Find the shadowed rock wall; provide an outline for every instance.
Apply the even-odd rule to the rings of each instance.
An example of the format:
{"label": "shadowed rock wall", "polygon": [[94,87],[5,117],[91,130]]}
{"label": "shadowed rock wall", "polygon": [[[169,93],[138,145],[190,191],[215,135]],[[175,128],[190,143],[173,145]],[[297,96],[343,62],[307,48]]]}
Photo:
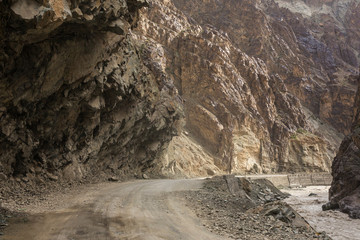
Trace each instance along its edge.
{"label": "shadowed rock wall", "polygon": [[[332,165],[332,171],[333,181],[329,192],[330,202],[325,208],[340,208],[340,210],[347,213],[354,218],[360,218],[360,95],[358,90],[354,107],[354,119],[351,134],[347,135],[341,144],[339,151],[336,156]],[[360,76],[358,79],[360,85]]]}
{"label": "shadowed rock wall", "polygon": [[[98,174],[103,171],[113,174],[131,175],[149,170],[154,166],[154,160],[177,132],[176,122],[181,116],[181,102],[177,98],[171,80],[163,73],[151,69],[151,62],[147,61],[147,53],[141,54],[131,35],[131,30],[138,22],[138,10],[147,4],[144,0],[94,1],[5,1],[0,2],[1,21],[0,26],[0,121],[0,173],[3,180],[16,178],[28,181],[43,179],[79,179]],[[159,75],[163,76],[160,83]]]}

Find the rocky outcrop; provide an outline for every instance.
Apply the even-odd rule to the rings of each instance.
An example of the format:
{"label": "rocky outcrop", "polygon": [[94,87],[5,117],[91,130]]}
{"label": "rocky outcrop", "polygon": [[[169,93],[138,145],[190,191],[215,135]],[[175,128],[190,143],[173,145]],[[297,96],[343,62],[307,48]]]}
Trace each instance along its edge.
{"label": "rocky outcrop", "polygon": [[[360,218],[360,95],[358,90],[354,107],[354,120],[351,134],[345,137],[335,158],[332,167],[332,172],[333,180],[329,194],[330,202],[322,208],[326,209],[339,208],[342,212],[348,213],[351,218]],[[360,76],[358,80],[360,82]]]}
{"label": "rocky outcrop", "polygon": [[[149,8],[143,11],[137,32],[139,38],[146,42],[156,44],[162,49],[163,67],[172,78],[184,102],[185,118],[184,129],[188,134],[173,138],[171,154],[163,155],[164,169],[169,169],[173,172],[182,171],[189,175],[192,163],[203,165],[199,172],[251,172],[306,171],[329,171],[332,159],[344,133],[351,122],[351,106],[354,99],[355,86],[348,76],[355,67],[349,66],[345,69],[334,60],[339,58],[343,63],[342,58],[333,56],[333,52],[328,45],[309,30],[308,19],[290,10],[281,7],[274,1],[158,1],[153,0]],[[315,41],[305,46],[300,40],[303,33]],[[180,143],[186,143],[193,146],[189,153]],[[344,73],[338,78],[333,77],[341,71]]]}
{"label": "rocky outcrop", "polygon": [[142,0],[96,1],[11,1],[5,0],[0,2],[1,21],[0,26],[0,120],[0,173],[3,181],[22,178],[25,182],[44,179],[79,179],[104,172],[126,175],[148,171],[154,166],[154,160],[177,132],[176,122],[182,115],[181,105],[171,80],[162,70],[154,67],[155,62],[150,62],[151,47],[145,51],[136,45],[130,30],[137,25],[138,17],[138,10],[148,3]]}

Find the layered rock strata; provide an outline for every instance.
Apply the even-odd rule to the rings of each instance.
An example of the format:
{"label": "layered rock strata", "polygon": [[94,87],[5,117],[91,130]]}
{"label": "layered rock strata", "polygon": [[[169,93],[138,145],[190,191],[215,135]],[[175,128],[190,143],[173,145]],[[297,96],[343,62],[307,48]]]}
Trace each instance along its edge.
{"label": "layered rock strata", "polygon": [[41,179],[79,179],[105,171],[111,174],[131,175],[151,169],[160,152],[177,132],[176,123],[181,116],[181,102],[176,97],[176,92],[171,81],[162,70],[152,67],[152,62],[146,61],[151,53],[151,49],[143,54],[140,46],[136,46],[131,35],[131,29],[138,23],[138,9],[148,5],[144,0],[94,1],[0,1],[1,20],[0,25],[0,121],[0,173],[3,180],[16,178],[26,182]]}

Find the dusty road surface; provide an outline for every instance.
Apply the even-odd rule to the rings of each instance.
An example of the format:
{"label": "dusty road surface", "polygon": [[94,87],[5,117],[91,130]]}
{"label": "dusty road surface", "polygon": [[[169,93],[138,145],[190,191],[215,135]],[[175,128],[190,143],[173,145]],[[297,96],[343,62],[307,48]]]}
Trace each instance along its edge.
{"label": "dusty road surface", "polygon": [[1,239],[8,240],[29,240],[33,239],[40,240],[75,240],[84,239],[89,240],[94,239],[98,240],[115,239],[144,239],[148,240],[157,239],[184,239],[188,240],[211,239],[227,239],[220,236],[215,235],[202,226],[194,214],[185,205],[181,198],[175,196],[179,194],[170,194],[173,192],[187,190],[195,190],[201,188],[202,180],[146,180],[121,183],[106,184],[103,188],[91,191],[63,200],[76,205],[69,207],[39,214],[33,214],[25,219],[13,219]]}

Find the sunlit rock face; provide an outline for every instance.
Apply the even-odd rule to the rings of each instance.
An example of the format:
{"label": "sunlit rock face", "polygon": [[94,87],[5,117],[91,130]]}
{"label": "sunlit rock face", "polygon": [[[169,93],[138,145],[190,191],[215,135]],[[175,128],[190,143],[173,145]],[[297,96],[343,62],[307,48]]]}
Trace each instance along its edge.
{"label": "sunlit rock face", "polygon": [[79,179],[98,174],[103,171],[113,174],[131,175],[151,169],[154,165],[154,161],[173,136],[177,134],[176,121],[181,118],[182,106],[171,80],[161,69],[152,69],[152,62],[147,61],[149,53],[140,54],[140,46],[136,46],[130,31],[138,22],[138,10],[148,4],[143,0],[71,1],[27,1],[1,1],[0,46],[0,172],[5,179],[24,179],[28,181],[43,179]]}
{"label": "sunlit rock face", "polygon": [[[360,96],[358,91],[354,107],[354,119],[351,133],[345,137],[335,158],[332,167],[333,182],[330,191],[330,202],[325,208],[340,208],[340,210],[347,213],[354,218],[360,218]],[[358,80],[360,84],[360,76]]]}
{"label": "sunlit rock face", "polygon": [[358,27],[359,21],[359,0],[339,1],[288,1],[284,0],[232,1],[194,1],[174,0],[175,5],[202,25],[210,24],[228,34],[233,44],[249,55],[261,58],[266,64],[270,73],[278,73],[284,81],[290,92],[294,94],[300,101],[316,115],[337,128],[343,133],[348,133],[351,125],[352,105],[355,93],[356,83],[348,79],[348,75],[355,75],[359,64],[360,54],[359,36],[360,32]]}
{"label": "sunlit rock face", "polygon": [[[163,156],[164,170],[176,173],[186,172],[190,176],[194,171],[195,163],[195,173],[234,172],[323,171],[329,171],[332,160],[344,134],[349,132],[355,91],[354,75],[359,61],[359,44],[346,44],[359,31],[353,28],[349,29],[348,25],[357,20],[353,7],[358,7],[358,1],[350,1],[345,5],[340,1],[327,1],[322,3],[293,1],[211,1],[185,1],[181,0],[161,1],[153,0],[149,8],[141,11],[141,19],[136,32],[139,38],[146,42],[155,44],[162,49],[163,66],[172,78],[184,102],[186,134],[174,138],[171,144],[170,153]],[[311,13],[301,13],[297,9],[305,6]],[[340,9],[336,15],[328,9]],[[335,37],[341,31],[342,38]],[[193,146],[185,149],[184,144]]]}

